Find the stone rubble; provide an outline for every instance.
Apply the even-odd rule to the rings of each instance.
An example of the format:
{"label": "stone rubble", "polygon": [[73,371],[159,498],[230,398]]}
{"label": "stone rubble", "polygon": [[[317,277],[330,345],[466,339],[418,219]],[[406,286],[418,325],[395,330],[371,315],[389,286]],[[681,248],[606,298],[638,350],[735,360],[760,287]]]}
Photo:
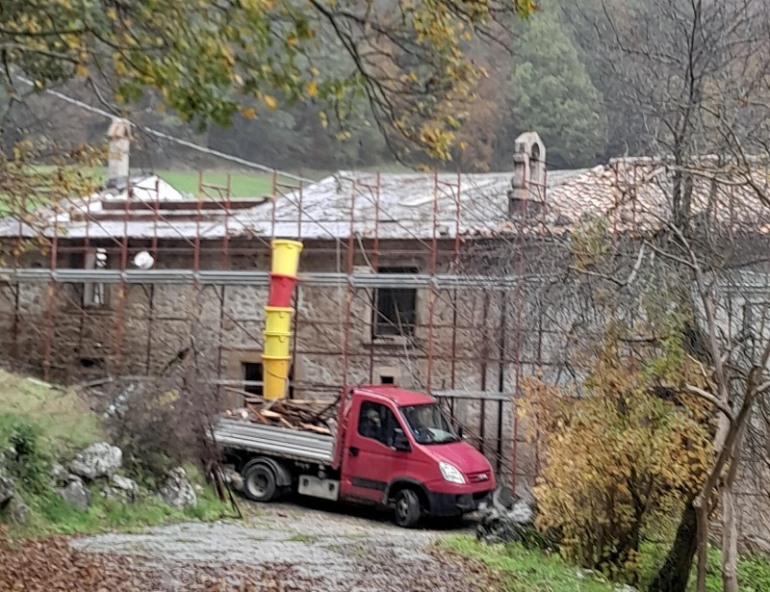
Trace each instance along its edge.
{"label": "stone rubble", "polygon": [[90,493],[83,480],[78,477],[74,476],[65,487],[56,489],[61,498],[71,505],[82,511],[86,511],[90,505]]}
{"label": "stone rubble", "polygon": [[122,464],[122,452],[120,448],[111,445],[105,442],[101,442],[92,445],[80,452],[70,464],[70,471],[79,476],[91,481],[101,477],[112,477]]}
{"label": "stone rubble", "polygon": [[165,503],[173,507],[180,508],[189,506],[193,506],[197,504],[197,496],[183,467],[176,467],[170,471],[164,484],[160,490],[160,494]]}
{"label": "stone rubble", "polygon": [[15,495],[15,488],[13,483],[10,478],[0,473],[0,508],[4,507],[7,504],[12,500]]}

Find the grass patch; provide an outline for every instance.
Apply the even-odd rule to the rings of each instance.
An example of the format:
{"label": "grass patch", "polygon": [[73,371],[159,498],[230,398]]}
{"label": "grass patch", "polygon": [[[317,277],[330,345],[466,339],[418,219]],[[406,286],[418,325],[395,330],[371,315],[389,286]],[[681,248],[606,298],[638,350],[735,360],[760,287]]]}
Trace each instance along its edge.
{"label": "grass patch", "polygon": [[211,489],[206,486],[203,493],[198,495],[198,503],[194,506],[186,508],[173,508],[165,504],[157,496],[147,495],[133,503],[125,504],[117,499],[106,499],[100,496],[99,489],[95,486],[91,491],[92,502],[87,511],[82,511],[68,504],[52,491],[42,496],[27,496],[30,507],[30,518],[26,525],[12,527],[10,531],[12,535],[24,537],[34,537],[58,534],[70,535],[77,534],[93,534],[112,531],[137,532],[153,526],[158,526],[188,520],[213,521],[228,516],[229,507],[221,503]]}
{"label": "grass patch", "polygon": [[[230,174],[230,197],[260,197],[272,194],[272,176],[268,174],[255,174],[236,172]],[[199,191],[199,177],[197,172],[191,171],[160,171],[156,174],[180,191],[197,197]],[[203,172],[203,185],[226,187],[228,173],[224,170],[214,172]],[[208,188],[204,188],[203,195],[218,199],[221,195],[218,191]],[[224,190],[220,197],[225,197]]]}
{"label": "grass patch", "polygon": [[103,437],[97,418],[77,392],[71,389],[59,389],[37,380],[16,375],[0,370],[0,444],[7,441],[10,429],[21,420],[38,428],[46,441],[46,446],[60,455],[85,446],[97,441]]}
{"label": "grass patch", "polygon": [[298,533],[289,538],[289,542],[297,542],[312,543],[316,541],[317,537],[313,535]]}
{"label": "grass patch", "polygon": [[506,545],[489,545],[478,542],[468,535],[448,538],[439,543],[440,548],[480,561],[499,578],[505,592],[614,592],[614,585],[606,580],[599,579],[566,562],[558,555],[546,555],[538,550],[528,550],[516,544]]}
{"label": "grass patch", "polygon": [[[505,592],[616,592],[615,585],[598,576],[593,575],[565,561],[559,555],[548,555],[539,550],[528,550],[517,544],[501,545],[489,545],[478,542],[471,536],[456,536],[439,542],[439,548],[466,557],[481,561],[494,573],[500,577]],[[741,592],[762,592],[770,590],[770,559],[756,555],[741,556],[738,563],[739,585]],[[650,545],[642,548],[641,556],[643,577],[639,589],[646,589],[662,560],[664,550],[655,551]],[[720,559],[718,549],[710,549],[706,588],[707,592],[718,592],[722,590]],[[695,590],[695,569],[693,568],[688,590]]]}
{"label": "grass patch", "polygon": [[[239,171],[216,170],[203,172],[203,185],[225,187],[229,173],[230,179],[230,190],[231,197],[258,197],[271,194],[272,190],[272,175],[267,173],[255,173]],[[162,171],[152,171],[180,192],[186,193],[193,197],[197,197],[200,186],[199,173],[195,171],[161,170]],[[82,175],[96,184],[103,183],[106,179],[107,167],[92,167],[84,166],[79,168]],[[203,192],[211,197],[219,198],[219,191],[207,189]],[[34,168],[44,173],[55,168],[50,166],[38,166]],[[278,181],[287,184],[294,184],[290,181],[282,180],[279,177]]]}
{"label": "grass patch", "polygon": [[[204,479],[193,465],[185,467],[189,480],[199,486],[197,506],[182,509],[172,508],[153,495],[148,494],[131,504],[125,504],[117,499],[106,499],[100,494],[104,484],[91,485],[91,505],[87,511],[81,511],[62,500],[54,488],[50,471],[52,462],[56,460],[66,461],[78,450],[104,438],[98,419],[75,390],[57,388],[37,380],[16,375],[0,370],[0,452],[13,447],[15,455],[7,455],[3,463],[5,470],[13,480],[17,495],[29,509],[25,525],[13,525],[11,533],[20,536],[29,536],[102,532],[112,530],[130,530],[185,520],[214,520],[228,515],[228,506],[220,502],[211,487],[203,486]],[[139,483],[146,492],[153,483]]]}

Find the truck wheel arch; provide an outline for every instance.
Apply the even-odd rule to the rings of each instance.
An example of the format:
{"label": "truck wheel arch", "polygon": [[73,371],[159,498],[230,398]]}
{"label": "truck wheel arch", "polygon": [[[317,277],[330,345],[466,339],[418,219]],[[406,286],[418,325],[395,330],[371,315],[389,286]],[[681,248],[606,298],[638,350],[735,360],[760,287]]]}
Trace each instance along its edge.
{"label": "truck wheel arch", "polygon": [[250,468],[258,465],[262,465],[269,469],[274,475],[277,487],[288,487],[292,485],[292,476],[290,471],[286,468],[284,464],[274,459],[267,457],[256,457],[245,464],[241,470],[241,474],[245,475]]}
{"label": "truck wheel arch", "polygon": [[387,505],[401,489],[411,489],[416,493],[425,511],[429,513],[431,509],[430,506],[430,499],[424,485],[418,481],[408,478],[399,478],[391,482],[386,489],[384,498]]}

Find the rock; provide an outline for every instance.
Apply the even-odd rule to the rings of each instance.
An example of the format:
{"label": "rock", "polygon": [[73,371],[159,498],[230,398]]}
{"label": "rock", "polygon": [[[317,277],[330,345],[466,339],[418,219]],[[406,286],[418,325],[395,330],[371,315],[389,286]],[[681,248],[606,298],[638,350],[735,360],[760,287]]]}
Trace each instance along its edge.
{"label": "rock", "polygon": [[122,453],[121,449],[104,442],[94,444],[77,454],[75,458],[70,465],[71,472],[79,476],[89,480],[94,480],[100,477],[110,477],[121,467],[122,461]]}
{"label": "rock", "polygon": [[15,495],[15,487],[13,481],[8,477],[0,473],[0,508],[5,506]]}
{"label": "rock", "polygon": [[57,489],[58,494],[68,503],[77,508],[83,511],[87,510],[90,504],[90,493],[81,479],[77,478],[70,481],[65,487]]}
{"label": "rock", "polygon": [[519,524],[533,524],[534,520],[534,512],[530,505],[522,501],[517,501],[513,506],[513,507],[509,514],[510,519]]}
{"label": "rock", "polygon": [[52,479],[53,485],[56,486],[66,483],[68,480],[67,478],[69,473],[65,467],[59,463],[53,463],[50,468],[50,472]]}
{"label": "rock", "polygon": [[124,502],[128,501],[126,494],[121,490],[108,486],[106,486],[101,489],[100,494],[102,498],[109,499],[113,499],[120,498]]}
{"label": "rock", "polygon": [[12,523],[19,525],[25,524],[27,520],[29,509],[27,505],[18,498],[13,498],[8,504],[7,512]]}
{"label": "rock", "polygon": [[538,532],[534,525],[534,511],[525,501],[519,500],[512,503],[512,509],[501,509],[501,507],[495,506],[483,512],[478,523],[476,535],[478,540],[493,544],[513,542],[519,542],[528,546],[549,547],[553,545],[552,541]]}
{"label": "rock", "polygon": [[123,497],[126,501],[131,502],[135,501],[138,497],[139,493],[139,486],[134,480],[116,474],[111,477],[111,487],[107,488],[115,490],[117,494]]}
{"label": "rock", "polygon": [[231,488],[236,491],[241,492],[243,491],[244,481],[242,475],[230,467],[227,467],[222,471],[223,475],[223,481]]}
{"label": "rock", "polygon": [[185,470],[181,467],[176,467],[169,472],[167,479],[160,491],[161,496],[165,503],[173,507],[182,507],[193,506],[197,504],[197,496],[192,486],[187,477]]}

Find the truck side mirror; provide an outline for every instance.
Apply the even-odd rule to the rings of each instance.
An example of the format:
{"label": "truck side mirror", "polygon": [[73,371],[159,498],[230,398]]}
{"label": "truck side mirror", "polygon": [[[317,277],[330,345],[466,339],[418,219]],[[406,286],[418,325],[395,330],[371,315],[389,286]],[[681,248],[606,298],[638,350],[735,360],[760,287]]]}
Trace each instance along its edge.
{"label": "truck side mirror", "polygon": [[394,433],[393,448],[397,451],[407,452],[412,450],[409,442],[403,431],[401,429],[395,428]]}

